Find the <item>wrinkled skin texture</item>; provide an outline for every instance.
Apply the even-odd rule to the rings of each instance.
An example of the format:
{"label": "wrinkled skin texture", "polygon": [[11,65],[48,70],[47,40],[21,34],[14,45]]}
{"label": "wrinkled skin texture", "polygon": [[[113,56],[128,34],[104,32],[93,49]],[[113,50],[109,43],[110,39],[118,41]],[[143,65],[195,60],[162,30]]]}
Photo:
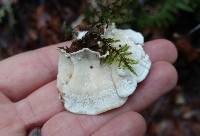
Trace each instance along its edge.
{"label": "wrinkled skin texture", "polygon": [[174,87],[177,81],[177,74],[172,64],[177,58],[177,53],[175,47],[171,42],[164,40],[154,40],[146,43],[144,47],[152,62],[152,67],[148,76],[145,81],[142,82],[137,89],[134,95],[130,97],[127,103],[122,107],[97,116],[76,115],[63,110],[63,106],[59,98],[58,92],[55,81],[56,80],[58,55],[55,47],[67,45],[71,43],[63,43],[24,53],[7,59],[0,62],[0,136],[26,136],[29,130],[35,127],[41,127],[42,136],[64,136],[68,135],[79,136],[86,136],[90,135],[97,136],[130,136],[135,135],[140,136],[144,135],[146,128],[144,118],[138,113],[147,107],[157,99],[166,93]]}

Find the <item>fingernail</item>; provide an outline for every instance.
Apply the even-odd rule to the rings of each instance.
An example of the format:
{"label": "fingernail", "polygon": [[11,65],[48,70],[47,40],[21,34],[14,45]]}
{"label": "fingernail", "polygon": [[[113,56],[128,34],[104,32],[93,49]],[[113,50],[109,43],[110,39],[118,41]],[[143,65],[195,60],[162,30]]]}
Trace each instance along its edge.
{"label": "fingernail", "polygon": [[40,128],[35,128],[31,130],[28,136],[41,136],[41,132]]}

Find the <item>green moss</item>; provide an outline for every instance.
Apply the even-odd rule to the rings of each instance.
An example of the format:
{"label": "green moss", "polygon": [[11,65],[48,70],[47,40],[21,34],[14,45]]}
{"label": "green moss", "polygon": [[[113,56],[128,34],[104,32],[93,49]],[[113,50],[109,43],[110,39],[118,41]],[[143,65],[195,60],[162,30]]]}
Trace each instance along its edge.
{"label": "green moss", "polygon": [[119,40],[115,40],[110,38],[107,39],[103,38],[102,40],[103,44],[102,49],[104,53],[109,52],[109,54],[106,58],[102,60],[104,63],[112,65],[110,64],[115,63],[121,68],[126,69],[127,69],[134,74],[137,75],[135,71],[134,70],[132,65],[139,63],[132,57],[132,53],[128,51],[129,47],[127,44],[123,45],[120,45],[122,46],[118,48],[114,47],[113,48],[113,44],[119,42]]}

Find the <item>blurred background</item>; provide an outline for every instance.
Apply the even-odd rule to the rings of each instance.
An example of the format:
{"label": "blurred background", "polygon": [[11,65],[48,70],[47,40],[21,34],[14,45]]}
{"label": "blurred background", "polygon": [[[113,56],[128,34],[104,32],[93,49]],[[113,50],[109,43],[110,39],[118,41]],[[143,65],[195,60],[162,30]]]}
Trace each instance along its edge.
{"label": "blurred background", "polygon": [[179,53],[179,57],[175,65],[178,71],[179,79],[177,86],[168,94],[161,98],[148,109],[143,112],[148,124],[147,136],[200,136],[200,0],[117,0],[120,2],[113,5],[114,0],[45,0],[0,0],[0,60],[4,59],[8,57],[25,51],[34,49],[72,39],[71,33],[74,26],[78,24],[91,24],[98,20],[98,13],[102,13],[109,17],[108,13],[112,10],[114,14],[113,19],[116,23],[118,27],[125,28],[131,28],[141,32],[144,34],[146,41],[159,38],[165,38],[171,40],[176,46]]}

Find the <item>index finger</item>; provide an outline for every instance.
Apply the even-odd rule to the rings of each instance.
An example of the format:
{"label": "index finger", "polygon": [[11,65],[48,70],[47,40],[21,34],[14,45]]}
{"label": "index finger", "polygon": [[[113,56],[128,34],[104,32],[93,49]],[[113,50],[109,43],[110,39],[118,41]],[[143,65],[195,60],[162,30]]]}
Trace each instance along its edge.
{"label": "index finger", "polygon": [[62,46],[69,44],[68,42],[64,42],[56,45],[46,47],[32,51],[27,52],[11,57],[0,62],[0,90],[10,98],[11,100],[16,101],[23,98],[29,94],[33,91],[45,84],[55,79],[56,78],[58,53],[56,51],[57,47]]}

